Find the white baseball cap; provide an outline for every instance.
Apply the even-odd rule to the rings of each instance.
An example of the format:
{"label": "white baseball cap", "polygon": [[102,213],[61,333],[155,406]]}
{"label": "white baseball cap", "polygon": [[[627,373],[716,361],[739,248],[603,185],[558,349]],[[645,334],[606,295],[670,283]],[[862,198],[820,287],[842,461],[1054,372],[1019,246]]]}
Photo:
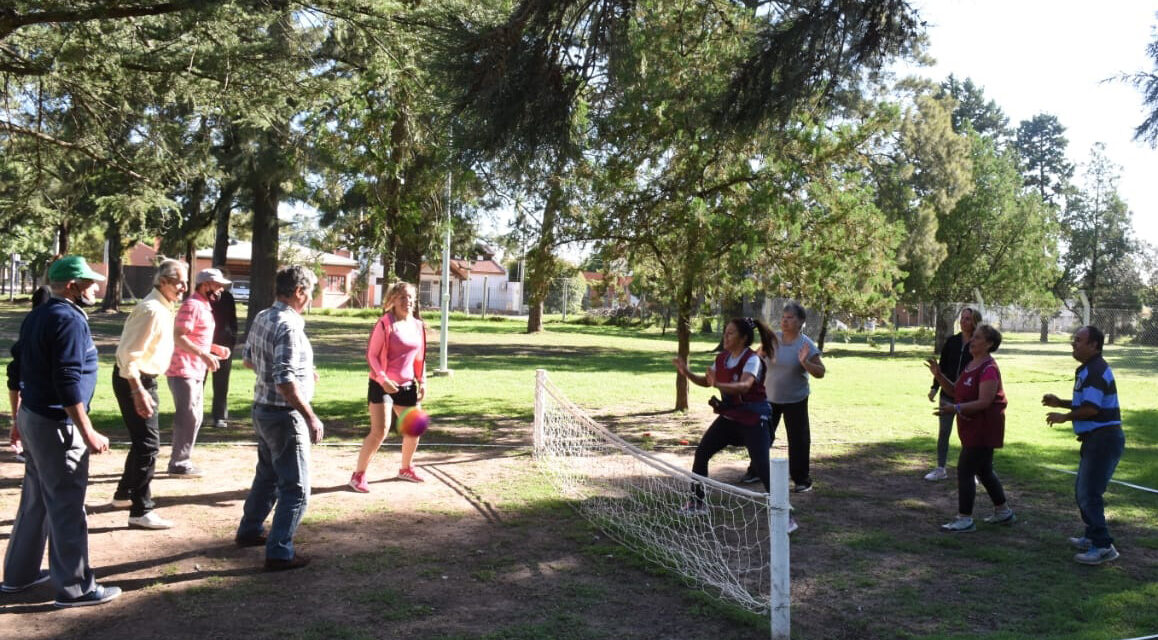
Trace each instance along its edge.
{"label": "white baseball cap", "polygon": [[195,284],[198,285],[207,282],[212,282],[224,285],[229,285],[233,281],[227,280],[219,269],[210,268],[199,271],[195,278]]}

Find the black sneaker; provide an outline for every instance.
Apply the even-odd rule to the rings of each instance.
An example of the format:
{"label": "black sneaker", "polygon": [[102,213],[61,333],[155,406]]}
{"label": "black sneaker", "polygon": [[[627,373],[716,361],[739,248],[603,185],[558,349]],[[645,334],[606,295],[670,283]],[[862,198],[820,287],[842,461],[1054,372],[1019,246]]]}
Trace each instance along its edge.
{"label": "black sneaker", "polygon": [[115,586],[107,587],[97,584],[94,589],[86,594],[74,599],[57,599],[53,604],[59,608],[66,608],[99,605],[110,601],[120,596],[122,592],[120,588]]}
{"label": "black sneaker", "polygon": [[289,559],[267,558],[264,565],[265,571],[282,571],[296,569],[304,567],[310,563],[310,559],[306,556],[295,553],[294,557]]}
{"label": "black sneaker", "polygon": [[168,474],[174,476],[178,476],[190,478],[199,478],[202,476],[202,472],[197,466],[189,466],[187,467],[176,467],[168,469]]}
{"label": "black sneaker", "polygon": [[740,483],[747,484],[751,484],[755,483],[760,482],[760,477],[756,474],[750,470],[745,472],[745,473],[740,480]]}
{"label": "black sneaker", "polygon": [[0,592],[7,593],[19,593],[50,580],[50,575],[48,570],[41,570],[37,577],[31,582],[21,585],[12,585],[5,582],[0,584]]}
{"label": "black sneaker", "polygon": [[810,492],[813,487],[813,483],[810,481],[806,483],[796,484],[794,488],[794,492],[799,493]]}

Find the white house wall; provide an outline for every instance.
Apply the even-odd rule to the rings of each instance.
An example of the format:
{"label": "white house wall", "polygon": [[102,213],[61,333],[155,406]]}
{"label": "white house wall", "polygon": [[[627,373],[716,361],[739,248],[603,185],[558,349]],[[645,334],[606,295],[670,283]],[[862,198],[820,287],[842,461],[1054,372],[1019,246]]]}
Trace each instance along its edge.
{"label": "white house wall", "polygon": [[[484,300],[484,278],[486,295],[485,299],[488,313],[516,314],[520,312],[522,300],[522,282],[507,282],[502,276],[477,276],[472,274],[469,281],[469,293],[464,282],[456,279],[451,281],[450,294],[450,310],[455,311],[463,311],[464,301],[469,305],[468,313],[481,314]],[[441,285],[438,276],[424,276],[420,282],[419,299],[424,308],[440,308]]]}

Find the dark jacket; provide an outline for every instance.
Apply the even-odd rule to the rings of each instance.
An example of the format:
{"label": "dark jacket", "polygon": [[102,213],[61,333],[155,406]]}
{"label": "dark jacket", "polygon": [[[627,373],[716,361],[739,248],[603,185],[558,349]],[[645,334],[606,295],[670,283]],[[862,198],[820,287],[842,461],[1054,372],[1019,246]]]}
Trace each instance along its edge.
{"label": "dark jacket", "polygon": [[72,302],[59,298],[52,298],[30,312],[22,323],[18,343],[13,348],[14,365],[9,374],[19,380],[23,406],[44,417],[55,420],[67,419],[67,414],[62,408],[82,403],[87,407],[95,390],[98,374],[98,356],[85,313]]}
{"label": "dark jacket", "polygon": [[237,343],[238,323],[235,300],[229,290],[221,290],[218,301],[210,301],[210,305],[215,324],[215,328],[212,343],[226,347],[232,350]]}
{"label": "dark jacket", "polygon": [[[939,365],[941,372],[948,378],[951,383],[955,383],[961,373],[971,360],[972,356],[960,332],[947,339],[940,354]],[[936,389],[940,386],[934,377],[931,389]]]}

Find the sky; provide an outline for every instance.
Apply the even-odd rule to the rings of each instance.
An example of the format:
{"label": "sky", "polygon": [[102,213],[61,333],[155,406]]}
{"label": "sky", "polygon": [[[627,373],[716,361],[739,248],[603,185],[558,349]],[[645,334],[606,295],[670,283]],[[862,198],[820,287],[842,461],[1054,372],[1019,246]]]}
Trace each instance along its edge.
{"label": "sky", "polygon": [[1146,46],[1153,40],[1158,2],[1139,0],[1046,0],[913,0],[922,20],[927,23],[931,54],[938,64],[915,71],[939,82],[952,73],[960,79],[971,78],[1005,113],[1012,128],[1040,113],[1055,115],[1066,129],[1069,160],[1075,164],[1074,182],[1084,186],[1084,170],[1094,143],[1104,142],[1106,156],[1119,167],[1118,192],[1130,208],[1137,237],[1158,247],[1158,150],[1133,140],[1134,130],[1146,117],[1141,91],[1128,84],[1107,78],[1154,69],[1154,61],[1146,56]]}

